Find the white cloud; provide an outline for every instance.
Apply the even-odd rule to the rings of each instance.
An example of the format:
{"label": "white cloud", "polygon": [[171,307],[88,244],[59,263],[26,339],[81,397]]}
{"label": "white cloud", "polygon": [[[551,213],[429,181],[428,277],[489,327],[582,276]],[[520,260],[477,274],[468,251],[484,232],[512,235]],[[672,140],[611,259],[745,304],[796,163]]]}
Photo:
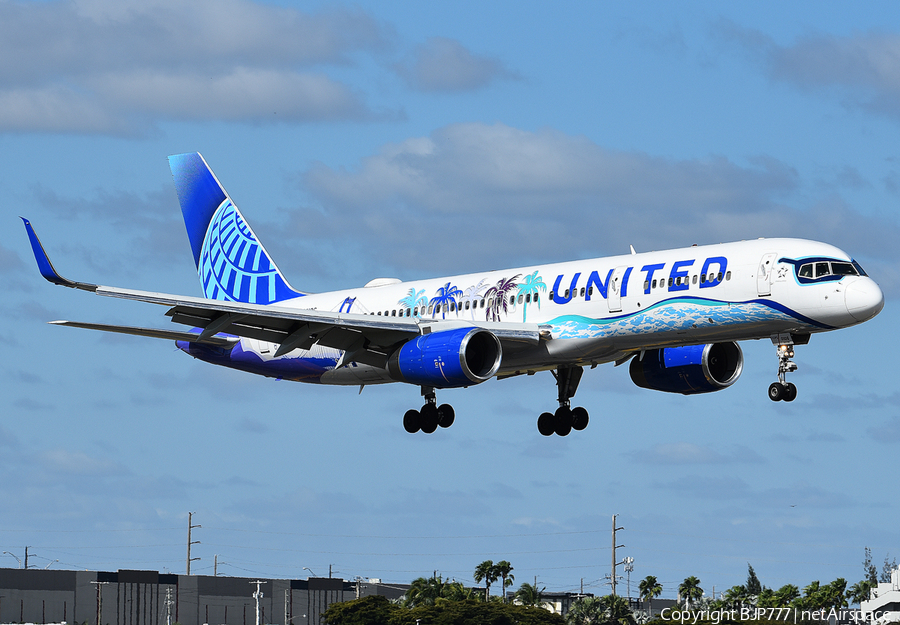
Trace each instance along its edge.
{"label": "white cloud", "polygon": [[756,30],[742,28],[730,22],[722,22],[719,26],[719,33],[737,42],[764,62],[771,76],[806,90],[837,89],[845,102],[894,117],[900,117],[900,34],[876,31],[859,32],[846,36],[827,34],[816,34],[800,37],[791,45],[779,45],[770,37]]}
{"label": "white cloud", "polygon": [[315,164],[305,175],[304,182],[322,207],[293,210],[285,233],[301,236],[308,231],[326,239],[363,242],[372,255],[397,268],[409,267],[411,257],[433,272],[464,271],[627,252],[630,242],[640,251],[792,233],[829,242],[875,259],[891,259],[900,228],[896,223],[860,215],[838,198],[823,198],[809,207],[787,206],[786,198],[796,193],[801,183],[793,167],[769,157],[757,157],[740,164],[720,156],[697,159],[671,159],[635,151],[611,150],[584,138],[549,129],[531,132],[500,124],[463,123],[437,129],[430,135],[387,145],[350,171]]}
{"label": "white cloud", "polygon": [[440,37],[431,37],[423,44],[417,47],[407,59],[396,66],[397,71],[413,89],[426,92],[448,92],[469,91],[485,87],[499,79],[509,79],[518,77],[507,69],[499,60],[485,56],[475,55],[456,40]]}
{"label": "white cloud", "polygon": [[313,14],[240,0],[117,2],[106,0],[78,0],[74,2],[0,3],[0,130],[125,134],[145,131],[159,120],[316,121],[326,119],[359,119],[370,115],[358,94],[322,73],[309,70],[314,65],[346,66],[359,51],[374,52],[386,47],[385,29],[361,11],[337,10]]}

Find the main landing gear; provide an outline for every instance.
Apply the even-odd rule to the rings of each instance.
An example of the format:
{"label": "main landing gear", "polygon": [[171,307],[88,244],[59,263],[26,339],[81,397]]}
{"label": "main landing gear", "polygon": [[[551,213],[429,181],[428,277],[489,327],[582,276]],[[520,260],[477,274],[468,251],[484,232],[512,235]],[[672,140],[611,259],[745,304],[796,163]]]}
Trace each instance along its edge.
{"label": "main landing gear", "polygon": [[422,393],[426,402],[421,410],[408,410],[403,417],[403,427],[409,433],[415,433],[420,430],[426,434],[430,434],[436,431],[437,427],[447,428],[451,426],[455,419],[454,409],[448,403],[437,407],[435,393],[433,387],[422,387]]}
{"label": "main landing gear", "polygon": [[778,367],[778,382],[773,383],[769,386],[768,393],[769,398],[773,401],[783,401],[790,402],[797,398],[797,387],[792,383],[787,383],[785,379],[787,373],[797,371],[797,366],[791,359],[794,355],[794,343],[790,334],[781,334],[772,337],[773,344],[775,344],[779,362]]}
{"label": "main landing gear", "polygon": [[556,371],[552,372],[557,381],[559,408],[553,413],[546,412],[540,415],[537,422],[539,433],[545,436],[549,436],[555,433],[560,436],[566,436],[573,430],[580,431],[587,427],[589,420],[588,412],[582,407],[571,408],[569,400],[574,396],[584,370],[580,367],[559,367]]}

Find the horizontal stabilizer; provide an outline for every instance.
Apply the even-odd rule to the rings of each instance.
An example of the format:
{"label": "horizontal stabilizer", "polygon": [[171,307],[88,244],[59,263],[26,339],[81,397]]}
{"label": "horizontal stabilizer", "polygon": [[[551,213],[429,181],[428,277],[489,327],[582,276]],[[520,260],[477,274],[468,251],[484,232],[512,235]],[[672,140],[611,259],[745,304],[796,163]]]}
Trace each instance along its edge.
{"label": "horizontal stabilizer", "polygon": [[185,331],[172,331],[159,329],[77,322],[61,320],[49,322],[49,324],[124,334],[146,337],[205,344],[223,347],[230,347],[239,341],[239,337],[213,336],[201,339],[199,334]]}

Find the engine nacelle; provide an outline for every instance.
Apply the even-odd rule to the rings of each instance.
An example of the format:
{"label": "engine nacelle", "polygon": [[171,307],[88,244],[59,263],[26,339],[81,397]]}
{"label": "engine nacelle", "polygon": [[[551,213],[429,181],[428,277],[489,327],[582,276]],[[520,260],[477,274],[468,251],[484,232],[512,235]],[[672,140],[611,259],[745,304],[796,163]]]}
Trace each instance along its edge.
{"label": "engine nacelle", "polygon": [[499,339],[489,331],[477,328],[465,327],[422,335],[406,343],[390,357],[387,367],[389,375],[396,380],[413,384],[438,388],[452,388],[468,386],[481,383],[492,377],[500,366],[502,351]]}
{"label": "engine nacelle", "polygon": [[629,370],[632,380],[639,387],[673,393],[681,393],[686,395],[718,391],[731,385],[738,379],[742,371],[743,361],[742,351],[737,343],[732,342],[691,346],[667,348],[646,351],[642,359],[638,356],[632,359]]}

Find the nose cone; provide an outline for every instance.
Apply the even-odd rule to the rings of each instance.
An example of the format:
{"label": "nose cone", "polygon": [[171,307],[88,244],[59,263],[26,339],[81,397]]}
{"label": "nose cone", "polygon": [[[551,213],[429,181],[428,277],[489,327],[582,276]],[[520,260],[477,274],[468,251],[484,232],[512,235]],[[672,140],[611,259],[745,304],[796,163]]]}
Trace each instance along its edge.
{"label": "nose cone", "polygon": [[869,278],[861,278],[848,285],[845,291],[845,301],[848,312],[855,319],[861,323],[875,316],[882,310],[884,303],[883,292],[875,282]]}

